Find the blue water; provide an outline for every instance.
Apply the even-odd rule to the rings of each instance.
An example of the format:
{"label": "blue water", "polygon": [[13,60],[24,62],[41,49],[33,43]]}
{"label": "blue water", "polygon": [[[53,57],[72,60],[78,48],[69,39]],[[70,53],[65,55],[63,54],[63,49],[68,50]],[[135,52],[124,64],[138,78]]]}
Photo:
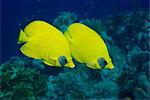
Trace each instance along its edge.
{"label": "blue water", "polygon": [[17,44],[17,40],[20,29],[22,29],[31,21],[40,19],[51,23],[53,22],[54,18],[58,16],[59,12],[65,11],[69,11],[78,14],[78,16],[82,18],[80,19],[89,18],[99,18],[104,19],[110,15],[114,15],[120,13],[124,11],[131,11],[139,9],[143,9],[148,10],[148,8],[149,0],[1,0],[1,39],[1,48],[0,46],[1,58],[0,63],[2,63],[9,59],[11,56],[15,56],[17,55],[22,56],[22,55],[19,50],[19,46]]}

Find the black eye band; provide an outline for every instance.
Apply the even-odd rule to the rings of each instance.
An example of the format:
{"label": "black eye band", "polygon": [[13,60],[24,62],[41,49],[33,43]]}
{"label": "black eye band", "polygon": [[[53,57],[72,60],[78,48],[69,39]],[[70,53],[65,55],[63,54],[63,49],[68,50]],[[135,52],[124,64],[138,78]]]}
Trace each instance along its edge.
{"label": "black eye band", "polygon": [[104,60],[104,64],[106,67],[107,63],[106,60]]}
{"label": "black eye band", "polygon": [[58,62],[62,65],[60,66],[64,66],[67,62],[67,60],[65,56],[60,56],[58,60],[60,61]]}
{"label": "black eye band", "polygon": [[99,58],[98,61],[99,65],[103,68],[107,65],[107,63],[105,59],[103,58]]}

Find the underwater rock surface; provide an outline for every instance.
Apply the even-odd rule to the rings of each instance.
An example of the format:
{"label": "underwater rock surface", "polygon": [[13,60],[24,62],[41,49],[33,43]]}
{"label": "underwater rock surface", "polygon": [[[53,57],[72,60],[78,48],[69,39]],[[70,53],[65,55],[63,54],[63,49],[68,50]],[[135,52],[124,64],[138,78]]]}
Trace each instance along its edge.
{"label": "underwater rock surface", "polygon": [[[59,29],[63,32],[66,30],[69,25],[77,21],[83,23],[87,25],[99,33],[106,43],[111,57],[115,66],[113,70],[104,69],[100,70],[95,70],[87,68],[85,64],[81,64],[74,60],[76,66],[74,69],[62,68],[54,69],[51,67],[45,65],[40,61],[27,58],[14,57],[5,63],[0,66],[0,98],[13,99],[21,98],[22,99],[44,99],[48,100],[50,99],[59,100],[64,99],[71,100],[75,100],[79,99],[84,100],[88,100],[95,99],[93,100],[107,99],[116,100],[121,99],[148,100],[150,97],[150,75],[149,77],[150,70],[149,66],[150,62],[149,56],[150,56],[149,48],[150,30],[150,17],[147,11],[140,11],[128,12],[108,17],[106,20],[102,21],[99,19],[88,19],[82,20],[78,19],[77,15],[73,13],[69,12],[63,12],[54,20],[53,24]],[[48,69],[49,71],[44,72]]]}

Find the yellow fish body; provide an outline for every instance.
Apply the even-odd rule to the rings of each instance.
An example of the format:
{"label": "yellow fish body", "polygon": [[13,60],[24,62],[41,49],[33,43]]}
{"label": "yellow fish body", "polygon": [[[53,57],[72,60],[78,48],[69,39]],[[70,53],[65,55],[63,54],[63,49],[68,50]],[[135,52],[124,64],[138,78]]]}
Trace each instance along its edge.
{"label": "yellow fish body", "polygon": [[67,30],[64,34],[69,43],[72,55],[75,59],[81,63],[86,63],[87,66],[93,69],[101,69],[102,67],[99,63],[99,60],[104,59],[107,63],[104,67],[109,69],[113,69],[114,67],[114,65],[113,65],[107,49],[106,45],[103,40],[100,36],[100,35],[90,28],[85,25],[84,25],[80,23],[75,23],[71,25],[70,25],[68,29]]}
{"label": "yellow fish body", "polygon": [[69,47],[69,45],[64,35],[57,29],[48,23],[43,21],[34,21],[30,23],[25,27],[24,31],[22,30],[21,29],[18,41],[18,45],[19,44],[25,43],[20,49],[23,54],[27,56],[32,58],[39,59],[43,60],[44,63],[51,66],[56,66],[60,67],[61,65],[59,61],[59,58],[62,57],[66,57],[67,62],[64,66],[72,68],[75,66],[72,60],[71,53]]}

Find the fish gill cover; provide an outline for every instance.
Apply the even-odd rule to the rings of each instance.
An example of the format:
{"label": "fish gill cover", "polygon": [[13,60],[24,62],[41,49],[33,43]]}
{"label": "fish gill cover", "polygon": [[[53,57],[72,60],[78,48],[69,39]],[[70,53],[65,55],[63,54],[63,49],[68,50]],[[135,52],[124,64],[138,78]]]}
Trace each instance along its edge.
{"label": "fish gill cover", "polygon": [[66,30],[69,25],[75,22],[83,23],[88,26],[95,30],[104,40],[107,46],[115,66],[113,70],[104,69],[100,70],[94,70],[86,67],[86,65],[78,62],[74,59],[76,67],[74,69],[64,68],[56,68],[49,66],[44,65],[40,60],[31,59],[24,57],[17,57],[19,56],[12,57],[4,63],[0,65],[0,99],[17,100],[35,100],[39,99],[50,100],[59,100],[63,99],[68,100],[89,100],[93,99],[97,100],[104,99],[118,100],[123,99],[132,100],[149,100],[150,96],[150,78],[149,74],[150,69],[149,66],[150,60],[149,58],[150,54],[149,50],[150,28],[150,17],[148,11],[140,10],[136,10],[134,11],[129,11],[119,14],[110,16],[104,20],[93,18],[89,19],[89,18],[84,19],[79,17],[77,14],[70,12],[61,12],[53,21],[53,25],[55,26],[63,32]]}

